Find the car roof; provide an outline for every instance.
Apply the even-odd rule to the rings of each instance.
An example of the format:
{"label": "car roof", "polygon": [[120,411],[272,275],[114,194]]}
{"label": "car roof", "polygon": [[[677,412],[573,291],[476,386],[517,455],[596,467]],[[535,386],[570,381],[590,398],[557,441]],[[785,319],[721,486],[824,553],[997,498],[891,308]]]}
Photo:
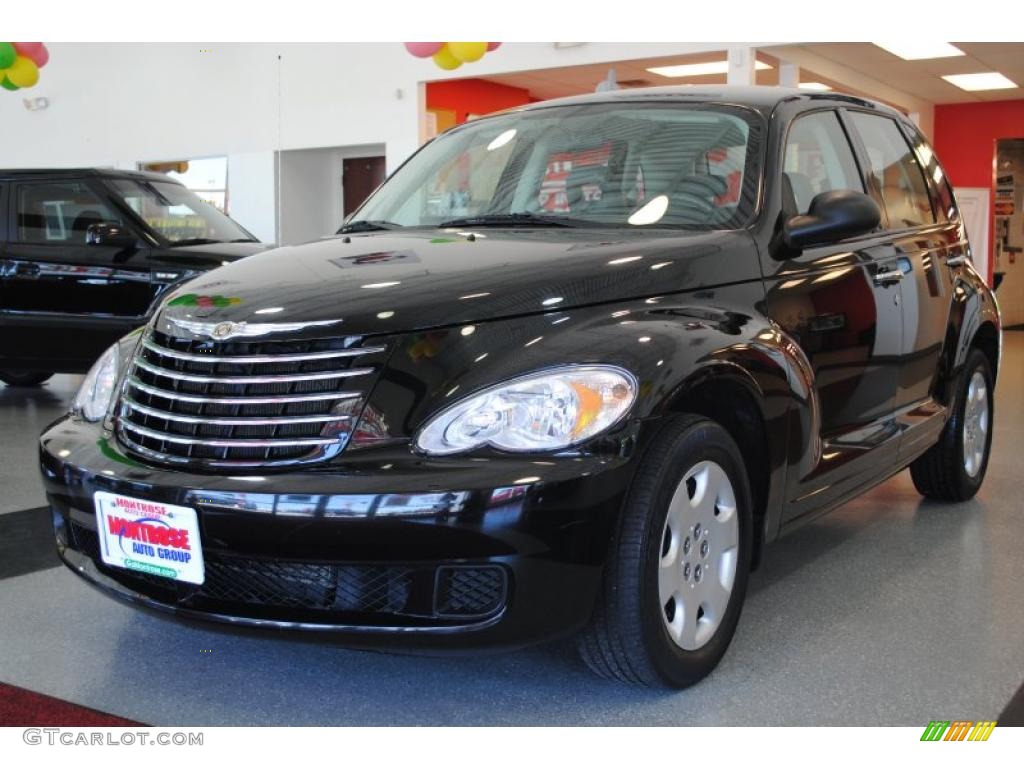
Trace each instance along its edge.
{"label": "car roof", "polygon": [[693,103],[698,102],[721,103],[747,106],[769,114],[778,104],[785,101],[829,102],[853,104],[897,115],[897,111],[877,101],[838,92],[816,92],[799,89],[770,86],[686,85],[632,88],[566,97],[534,103],[511,111],[526,111],[554,106],[610,103],[636,101]]}
{"label": "car roof", "polygon": [[84,168],[52,168],[0,169],[0,179],[44,179],[48,178],[61,179],[89,177],[120,178],[129,178],[180,183],[164,174],[159,173],[109,168],[88,167]]}

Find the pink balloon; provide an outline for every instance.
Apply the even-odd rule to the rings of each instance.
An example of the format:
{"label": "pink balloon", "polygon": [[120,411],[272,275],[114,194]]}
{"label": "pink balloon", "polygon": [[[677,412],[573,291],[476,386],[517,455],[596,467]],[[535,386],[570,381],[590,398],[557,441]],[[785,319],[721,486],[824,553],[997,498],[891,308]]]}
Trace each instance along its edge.
{"label": "pink balloon", "polygon": [[48,50],[44,44],[40,43],[39,47],[34,54],[29,56],[34,62],[38,68],[42,68],[49,62],[49,54]]}
{"label": "pink balloon", "polygon": [[22,55],[34,60],[34,56],[43,45],[41,42],[13,42],[12,44],[18,54]]}
{"label": "pink balloon", "polygon": [[421,58],[428,58],[439,52],[444,45],[444,42],[406,42],[404,45],[408,52],[414,56]]}
{"label": "pink balloon", "polygon": [[487,42],[487,51],[489,52],[495,50],[503,44],[499,42]]}

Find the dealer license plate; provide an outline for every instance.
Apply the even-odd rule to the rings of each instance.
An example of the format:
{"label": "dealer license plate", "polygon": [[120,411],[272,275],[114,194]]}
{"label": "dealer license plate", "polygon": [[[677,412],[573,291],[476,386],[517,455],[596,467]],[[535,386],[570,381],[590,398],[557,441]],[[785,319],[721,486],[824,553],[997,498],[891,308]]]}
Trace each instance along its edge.
{"label": "dealer license plate", "polygon": [[149,501],[107,492],[95,492],[94,497],[102,561],[109,565],[195,584],[204,583],[204,566],[196,511],[191,508]]}

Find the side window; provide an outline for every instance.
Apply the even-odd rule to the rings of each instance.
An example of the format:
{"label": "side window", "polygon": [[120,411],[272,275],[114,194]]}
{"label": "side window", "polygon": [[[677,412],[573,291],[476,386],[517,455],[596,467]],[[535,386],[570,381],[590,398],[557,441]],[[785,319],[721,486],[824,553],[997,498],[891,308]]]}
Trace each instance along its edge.
{"label": "side window", "polygon": [[900,229],[936,222],[923,172],[908,144],[895,121],[891,118],[859,112],[851,112],[850,116],[867,152],[872,180],[883,200],[888,215],[889,229]]}
{"label": "side window", "polygon": [[783,167],[783,181],[784,204],[790,214],[806,213],[813,198],[821,192],[837,190],[849,190],[865,192],[850,144],[835,112],[826,111],[813,113],[799,118],[792,124],[786,142]]}
{"label": "side window", "polygon": [[57,182],[30,182],[18,184],[14,187],[16,211],[16,229],[11,239],[22,243],[63,245],[70,244],[85,244],[86,231],[89,225],[105,221],[121,222],[121,218],[82,181],[61,181]]}

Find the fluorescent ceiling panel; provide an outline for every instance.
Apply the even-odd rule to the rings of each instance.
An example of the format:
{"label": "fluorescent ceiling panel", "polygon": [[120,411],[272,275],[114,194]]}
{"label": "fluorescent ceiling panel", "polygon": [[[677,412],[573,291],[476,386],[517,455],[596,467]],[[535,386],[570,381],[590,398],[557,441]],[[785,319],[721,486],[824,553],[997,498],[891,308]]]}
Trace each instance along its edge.
{"label": "fluorescent ceiling panel", "polygon": [[943,79],[960,88],[967,91],[977,91],[1016,88],[1017,84],[998,72],[987,72],[985,73],[978,73],[951,75],[944,75]]}
{"label": "fluorescent ceiling panel", "polygon": [[907,41],[896,43],[873,43],[877,46],[905,60],[916,60],[942,58],[966,55],[963,51],[948,43],[931,41]]}
{"label": "fluorescent ceiling panel", "polygon": [[[646,71],[666,77],[677,78],[719,74],[726,74],[728,70],[728,61],[722,61],[663,66],[648,68]],[[755,61],[755,70],[766,70],[773,68],[769,65],[760,61]]]}

